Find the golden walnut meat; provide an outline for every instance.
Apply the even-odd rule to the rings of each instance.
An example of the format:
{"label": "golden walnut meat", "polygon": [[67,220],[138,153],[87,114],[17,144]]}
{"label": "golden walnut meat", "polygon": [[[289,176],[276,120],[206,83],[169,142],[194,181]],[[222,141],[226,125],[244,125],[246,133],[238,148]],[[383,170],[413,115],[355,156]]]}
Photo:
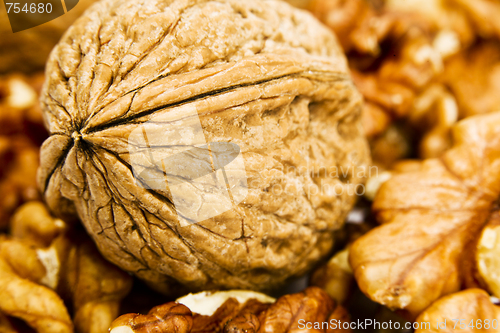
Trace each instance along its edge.
{"label": "golden walnut meat", "polygon": [[440,297],[458,291],[472,279],[471,270],[466,269],[468,257],[472,252],[473,265],[479,265],[480,273],[491,291],[497,291],[496,277],[498,252],[495,242],[497,232],[495,228],[498,217],[498,202],[500,195],[500,112],[466,118],[452,127],[454,145],[439,158],[427,159],[414,171],[396,174],[381,186],[374,200],[373,209],[381,226],[372,230],[354,242],[350,250],[350,262],[360,289],[372,299],[391,308],[405,310],[415,317]]}
{"label": "golden walnut meat", "polygon": [[[355,200],[355,190],[361,185],[364,167],[369,159],[365,141],[360,132],[360,98],[349,77],[346,63],[334,36],[311,16],[280,1],[187,1],[167,0],[147,1],[106,0],[96,4],[70,28],[52,53],[47,65],[47,78],[42,99],[44,115],[51,135],[42,146],[39,183],[51,210],[60,215],[76,213],[107,259],[165,291],[172,278],[191,289],[222,288],[270,289],[291,277],[303,274],[319,259],[329,252],[333,241],[332,232],[338,229]],[[339,177],[339,170],[344,170],[347,177]]]}
{"label": "golden walnut meat", "polygon": [[310,287],[299,293],[285,295],[276,300],[263,294],[242,290],[232,290],[223,292],[190,294],[175,301],[154,307],[147,315],[129,313],[121,316],[111,324],[110,333],[135,333],[162,332],[205,333],[265,333],[269,332],[278,333],[290,333],[294,332],[317,333],[352,332],[350,329],[335,328],[341,322],[350,324],[350,317],[347,311],[341,306],[336,305],[322,289],[315,287]]}
{"label": "golden walnut meat", "polygon": [[[416,322],[421,323],[429,323],[430,327],[421,327],[415,330],[416,333],[449,332],[498,332],[498,327],[500,319],[500,307],[492,303],[489,296],[485,291],[478,289],[467,289],[467,290],[444,297],[434,303],[428,308],[417,318]],[[443,323],[446,321],[447,325],[441,324],[439,328],[437,323]]]}
{"label": "golden walnut meat", "polygon": [[[34,201],[25,204],[17,210],[11,221],[11,236],[0,235],[0,287],[2,295],[0,299],[0,313],[19,318],[38,332],[62,332],[99,333],[106,332],[113,319],[119,314],[119,307],[122,300],[130,291],[132,279],[129,275],[104,260],[88,237],[82,237],[76,230],[72,230],[63,221],[50,216],[44,203]],[[0,319],[0,332],[4,331]],[[72,305],[67,309],[68,304]]]}

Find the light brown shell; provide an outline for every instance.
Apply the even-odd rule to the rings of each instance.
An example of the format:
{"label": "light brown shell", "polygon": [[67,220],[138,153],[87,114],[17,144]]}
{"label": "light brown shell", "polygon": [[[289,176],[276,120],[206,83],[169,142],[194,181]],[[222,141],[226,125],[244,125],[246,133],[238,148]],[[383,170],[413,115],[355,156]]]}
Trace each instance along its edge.
{"label": "light brown shell", "polygon": [[[361,134],[359,120],[361,100],[350,79],[345,59],[333,35],[310,15],[281,1],[105,0],[96,4],[70,28],[51,54],[42,101],[46,124],[52,136],[43,144],[39,182],[50,208],[60,215],[77,213],[105,258],[165,291],[172,278],[191,289],[220,288],[270,289],[281,284],[289,278],[303,274],[330,250],[333,244],[333,232],[339,228],[355,200],[354,190],[363,180],[361,171],[369,160],[367,145]],[[129,136],[140,126],[159,126],[158,119],[193,109],[197,111],[206,142],[233,142],[241,148],[247,179],[247,194],[242,202],[218,216],[185,226],[180,223],[169,191],[148,189],[135,182],[128,143]],[[182,138],[173,138],[167,145],[182,144]],[[203,205],[206,195],[202,193],[196,199]]]}

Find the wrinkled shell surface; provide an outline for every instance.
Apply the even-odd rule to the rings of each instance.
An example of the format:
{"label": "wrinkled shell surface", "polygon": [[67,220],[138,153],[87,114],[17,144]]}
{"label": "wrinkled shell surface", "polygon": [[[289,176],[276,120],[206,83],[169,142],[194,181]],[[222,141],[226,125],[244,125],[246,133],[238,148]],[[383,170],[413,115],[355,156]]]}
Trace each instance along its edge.
{"label": "wrinkled shell surface", "polygon": [[[166,290],[172,278],[191,289],[222,288],[269,289],[281,284],[289,277],[301,275],[330,250],[333,243],[332,232],[340,227],[355,198],[354,189],[363,181],[359,172],[368,162],[368,150],[359,126],[360,98],[349,77],[345,60],[333,35],[308,14],[279,1],[195,1],[175,0],[137,1],[105,0],[96,4],[70,28],[52,53],[47,66],[47,78],[42,99],[45,120],[51,135],[42,147],[39,183],[52,210],[60,215],[77,214],[105,257],[160,289]],[[232,142],[240,148],[247,184],[229,177],[230,190],[245,194],[228,210],[219,209],[222,204],[211,196],[211,186],[185,187],[185,198],[194,204],[190,215],[195,217],[200,207],[213,209],[221,214],[187,225],[183,223],[190,217],[178,216],[171,191],[146,186],[134,177],[132,162],[139,160],[152,172],[160,172],[137,142],[129,140],[139,130],[164,129],[150,148],[169,147],[194,147],[185,137],[201,135],[181,121],[189,130],[169,133],[165,120],[194,111],[198,114],[205,142]],[[166,165],[168,171],[186,163],[201,165],[204,161],[195,152],[189,161],[179,160],[179,165]]]}

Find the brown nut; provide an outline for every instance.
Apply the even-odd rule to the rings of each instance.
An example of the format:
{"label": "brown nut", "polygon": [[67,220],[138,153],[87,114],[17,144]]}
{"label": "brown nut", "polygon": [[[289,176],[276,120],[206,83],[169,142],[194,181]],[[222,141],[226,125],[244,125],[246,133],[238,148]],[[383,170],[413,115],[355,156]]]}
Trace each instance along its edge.
{"label": "brown nut", "polygon": [[366,102],[363,108],[362,115],[362,120],[361,120],[365,135],[369,138],[375,137],[385,131],[389,125],[391,121],[391,119],[387,113],[385,113],[383,109],[376,105],[370,102]]}
{"label": "brown nut", "polygon": [[40,195],[36,185],[36,172],[39,162],[39,150],[38,146],[46,137],[46,133],[43,128],[41,112],[37,106],[38,94],[36,85],[41,75],[36,74],[29,77],[17,75],[10,75],[0,78],[0,158],[2,162],[0,166],[0,220],[0,229],[6,228],[12,214],[21,204],[27,201],[39,199]]}
{"label": "brown nut", "polygon": [[58,235],[62,233],[66,227],[66,224],[61,220],[52,217],[43,203],[38,201],[33,201],[25,204],[20,207],[13,216],[10,225],[10,233],[14,238],[21,239],[25,242],[40,247],[48,247]]}
{"label": "brown nut", "polygon": [[399,124],[393,123],[380,135],[372,140],[370,144],[371,145],[372,157],[375,164],[381,167],[381,169],[391,169],[393,164],[402,159],[409,157],[412,151],[412,138],[406,127]]}
{"label": "brown nut", "polygon": [[500,164],[500,112],[486,115],[471,117],[456,124],[453,128],[454,145],[439,158],[425,160],[417,171],[396,174],[380,187],[374,202],[373,209],[381,226],[372,230],[353,243],[350,252],[350,263],[361,290],[375,301],[395,309],[403,309],[416,316],[441,296],[458,291],[464,278],[461,263],[468,249],[492,215],[498,208]]}
{"label": "brown nut", "polygon": [[354,282],[353,273],[348,262],[348,249],[344,249],[336,254],[324,265],[314,271],[311,277],[311,285],[317,286],[325,290],[328,295],[339,304],[344,304],[347,300]]}
{"label": "brown nut", "polygon": [[260,322],[257,317],[260,313],[268,308],[270,303],[275,302],[275,299],[264,294],[252,291],[240,290],[230,290],[229,291],[203,292],[187,295],[176,300],[176,302],[186,305],[194,314],[192,332],[238,332],[245,329],[250,331],[257,332],[260,327]]}
{"label": "brown nut", "polygon": [[[10,293],[18,295],[24,293],[25,300],[12,304],[8,296],[4,302],[0,302],[0,310],[10,315],[18,317],[34,328],[44,330],[44,325],[54,325],[54,330],[58,329],[58,321],[62,321],[68,314],[62,299],[72,304],[75,330],[81,333],[104,333],[118,313],[120,302],[130,290],[132,280],[130,276],[102,258],[92,242],[81,235],[72,235],[72,231],[63,221],[50,216],[45,205],[39,202],[31,202],[22,206],[14,215],[12,225],[14,239],[5,238],[0,241],[0,258],[7,266],[0,276],[12,286]],[[74,324],[70,321],[66,329],[71,332]],[[33,310],[40,303],[40,309]],[[51,320],[57,323],[51,324]],[[7,268],[11,270],[10,275]]]}
{"label": "brown nut", "polygon": [[[416,319],[416,322],[422,326],[414,331],[417,333],[471,332],[498,332],[500,317],[500,307],[493,304],[490,300],[489,296],[484,290],[478,289],[467,289],[467,290],[452,294],[444,297],[434,303],[428,308]],[[425,323],[426,327],[421,323]]]}
{"label": "brown nut", "polygon": [[499,111],[500,98],[498,94],[500,87],[500,47],[497,40],[495,40],[481,42],[451,58],[446,64],[443,80],[456,97],[459,108],[461,118],[484,113]]}
{"label": "brown nut", "polygon": [[[77,213],[105,258],[167,293],[172,288],[172,278],[191,289],[223,288],[270,289],[283,284],[286,279],[303,274],[331,250],[333,232],[341,226],[356,197],[352,190],[364,180],[355,172],[344,178],[320,174],[324,169],[354,170],[365,167],[369,159],[368,149],[359,125],[361,99],[349,77],[345,59],[333,35],[311,16],[280,1],[202,1],[160,0],[146,6],[144,1],[106,0],[97,3],[71,27],[53,52],[47,66],[47,79],[42,99],[43,109],[51,136],[42,147],[39,183],[51,210],[59,215]],[[229,160],[236,156],[225,175],[209,154]],[[198,185],[199,168],[207,172],[206,180]],[[175,161],[170,157],[174,151],[180,154]],[[214,141],[210,149],[201,145]],[[224,186],[213,185],[223,179]]]}
{"label": "brown nut", "polygon": [[355,50],[362,53],[366,53],[374,55],[378,55],[381,50],[379,45],[381,41],[387,34],[393,23],[391,18],[377,15],[375,10],[371,7],[368,1],[358,0],[345,1],[339,0],[312,0],[308,7],[311,12],[336,33],[345,52]]}
{"label": "brown nut", "polygon": [[72,299],[73,309],[73,321],[77,332],[88,333],[99,333],[106,332],[112,322],[118,315],[121,302],[131,289],[132,279],[128,274],[103,259],[94,245],[90,240],[80,241],[69,238],[70,241],[61,239],[53,245],[60,251],[67,251],[67,256],[59,255],[64,259],[58,291]]}
{"label": "brown nut", "polygon": [[489,222],[483,230],[476,246],[475,256],[475,260],[478,272],[490,292],[495,296],[500,298],[500,214],[497,212],[492,215]]}
{"label": "brown nut", "polygon": [[[299,293],[282,296],[264,312],[260,314],[261,332],[270,332],[285,333],[298,331],[300,329],[304,329],[301,324],[310,322],[313,326],[316,323],[322,323],[327,321],[330,315],[337,306],[333,300],[321,289],[317,287],[310,287]],[[321,329],[314,328],[308,332],[324,332],[324,327],[320,327]]]}
{"label": "brown nut", "polygon": [[19,333],[12,325],[8,319],[4,314],[0,312],[0,331],[4,333]]}
{"label": "brown nut", "polygon": [[484,38],[487,37],[493,37],[500,38],[500,24],[498,21],[498,15],[500,15],[500,5],[497,1],[487,0],[452,0],[451,3],[461,7],[470,19],[478,35]]}
{"label": "brown nut", "polygon": [[141,333],[164,332],[187,333],[191,333],[192,323],[192,315],[190,310],[186,306],[173,302],[154,307],[147,315],[131,314],[122,315],[113,322],[109,330],[110,333]]}
{"label": "brown nut", "polygon": [[0,292],[2,296],[0,299],[0,312],[10,316],[20,318],[39,333],[73,333],[73,326],[70,317],[62,300],[53,290],[47,287],[31,281],[31,280],[42,281],[46,273],[46,269],[38,259],[36,251],[17,241],[2,239],[0,242]]}
{"label": "brown nut", "polygon": [[[290,333],[294,332],[315,333],[335,332],[346,331],[341,329],[334,329],[332,324],[325,327],[326,322],[334,321],[349,322],[350,318],[346,310],[334,303],[322,289],[315,287],[309,287],[302,292],[283,296],[276,300],[262,294],[250,291],[234,290],[213,293],[209,292],[203,292],[182,297],[176,301],[156,307],[147,315],[126,314],[115,320],[111,326],[110,333],[136,333],[173,331],[174,327],[173,323],[177,321],[178,332],[195,333],[264,333],[268,332],[279,333]],[[195,311],[199,311],[206,314],[201,315]]]}

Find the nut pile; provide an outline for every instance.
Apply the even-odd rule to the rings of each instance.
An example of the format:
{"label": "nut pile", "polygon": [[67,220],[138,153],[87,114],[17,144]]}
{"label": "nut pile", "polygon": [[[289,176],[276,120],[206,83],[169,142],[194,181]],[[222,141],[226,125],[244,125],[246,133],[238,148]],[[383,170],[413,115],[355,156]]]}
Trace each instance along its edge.
{"label": "nut pile", "polygon": [[[316,16],[337,33],[348,58],[354,81],[365,99],[363,114],[365,132],[370,139],[374,163],[384,170],[368,181],[366,198],[373,201],[371,218],[382,224],[353,242],[348,248],[351,273],[336,256],[313,276],[313,283],[327,289],[333,297],[345,297],[341,286],[348,286],[354,277],[360,289],[373,300],[417,321],[464,319],[467,323],[500,320],[497,303],[499,274],[498,190],[500,183],[498,164],[500,159],[498,123],[500,116],[499,90],[500,86],[499,65],[500,38],[498,20],[493,16],[500,12],[500,2],[487,0],[409,1],[332,1],[312,0],[308,6]],[[469,331],[480,331],[480,327],[466,326]]]}
{"label": "nut pile", "polygon": [[[120,303],[130,290],[132,280],[130,276],[103,259],[90,239],[81,235],[82,230],[74,230],[61,220],[51,216],[43,203],[34,201],[25,204],[17,210],[10,222],[10,235],[0,235],[0,288],[2,296],[0,300],[0,314],[20,319],[38,332],[54,333],[87,332],[92,333],[105,332],[114,318],[119,314]],[[1,330],[17,331],[7,319],[0,324]],[[71,314],[64,302],[71,305]]]}
{"label": "nut pile", "polygon": [[39,146],[47,136],[43,123],[41,112],[38,103],[38,96],[43,80],[43,74],[35,74],[29,77],[17,74],[0,77],[0,194],[0,229],[5,229],[14,210],[24,202],[41,198],[36,183],[36,174],[39,163]]}
{"label": "nut pile", "polygon": [[498,111],[499,54],[500,49],[498,43],[500,37],[497,20],[493,14],[499,12],[500,7],[497,1],[483,0],[449,0],[399,1],[395,0],[377,1],[363,0],[341,1],[312,0],[308,8],[323,22],[336,32],[347,55],[355,83],[365,98],[363,121],[366,134],[371,140],[373,160],[380,166],[390,168],[398,159],[417,156],[421,158],[437,157],[450,147],[450,127],[458,120],[474,114]]}

